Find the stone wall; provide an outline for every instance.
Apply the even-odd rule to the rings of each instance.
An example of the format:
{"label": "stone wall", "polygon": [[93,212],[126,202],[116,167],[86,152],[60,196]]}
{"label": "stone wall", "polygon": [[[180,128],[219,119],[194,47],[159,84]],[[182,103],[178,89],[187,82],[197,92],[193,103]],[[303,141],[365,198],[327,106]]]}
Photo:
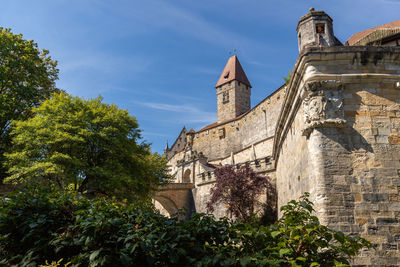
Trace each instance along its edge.
{"label": "stone wall", "polygon": [[279,161],[276,167],[276,181],[278,197],[278,207],[284,205],[289,201],[293,199],[297,199],[305,192],[309,192],[311,196],[311,200],[314,202],[317,213],[322,214],[325,210],[320,200],[323,198],[325,192],[324,187],[324,182],[320,177],[322,162],[320,150],[310,145],[310,140],[314,145],[321,141],[312,133],[308,140],[302,133],[302,129],[304,129],[304,120],[302,114],[302,106],[299,111],[291,124],[282,146],[279,152]]}
{"label": "stone wall", "polygon": [[218,123],[224,122],[235,118],[240,115],[250,110],[250,103],[251,87],[247,86],[247,85],[235,80],[234,80],[216,88],[217,100],[217,119]]}
{"label": "stone wall", "polygon": [[[284,87],[281,88],[261,102],[261,103],[239,118],[223,123],[217,125],[209,129],[198,131],[194,136],[193,145],[192,149],[199,152],[201,151],[208,160],[212,161],[225,158],[231,155],[232,152],[236,153],[245,149],[256,143],[274,135],[275,126],[284,94]],[[264,154],[266,152],[259,152]]]}
{"label": "stone wall", "polygon": [[360,234],[374,244],[377,250],[363,251],[354,261],[354,265],[395,266],[400,265],[400,123],[400,49],[392,47],[331,47],[329,48],[309,48],[300,56],[295,67],[295,75],[290,84],[277,127],[277,134],[274,143],[274,154],[277,161],[277,181],[279,205],[299,196],[309,190],[316,205],[318,215],[324,224],[348,234]]}

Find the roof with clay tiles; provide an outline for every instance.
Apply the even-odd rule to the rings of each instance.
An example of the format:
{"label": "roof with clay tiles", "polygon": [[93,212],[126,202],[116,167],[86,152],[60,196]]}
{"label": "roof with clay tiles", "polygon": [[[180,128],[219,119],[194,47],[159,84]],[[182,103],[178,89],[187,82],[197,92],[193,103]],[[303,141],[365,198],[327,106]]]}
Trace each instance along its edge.
{"label": "roof with clay tiles", "polygon": [[218,87],[224,84],[234,80],[241,82],[245,84],[250,87],[252,87],[240,63],[236,55],[230,57],[215,87]]}
{"label": "roof with clay tiles", "polygon": [[350,46],[353,45],[357,45],[358,42],[369,35],[378,30],[385,29],[393,29],[400,28],[400,20],[396,20],[398,21],[395,21],[385,24],[372,28],[356,33],[351,36],[347,42]]}

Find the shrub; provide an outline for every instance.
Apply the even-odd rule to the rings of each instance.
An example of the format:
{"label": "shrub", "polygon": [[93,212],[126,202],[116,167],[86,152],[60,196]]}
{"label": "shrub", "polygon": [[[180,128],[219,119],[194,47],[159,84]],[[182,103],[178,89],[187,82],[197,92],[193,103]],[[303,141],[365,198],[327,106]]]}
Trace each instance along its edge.
{"label": "shrub", "polygon": [[320,225],[317,218],[311,215],[313,211],[312,204],[308,199],[308,195],[303,196],[299,201],[292,201],[282,208],[284,213],[281,219],[272,226],[259,226],[249,223],[232,222],[226,218],[217,221],[211,215],[195,214],[189,221],[181,221],[176,218],[167,218],[155,212],[151,206],[144,203],[117,203],[111,199],[100,198],[90,199],[73,192],[37,187],[30,187],[3,197],[0,209],[0,263],[5,265],[32,266],[43,264],[54,266],[67,263],[71,266],[254,266],[332,266],[348,262],[348,258],[352,256],[363,247],[370,247],[370,243],[360,237],[349,237]]}
{"label": "shrub", "polygon": [[[268,177],[255,173],[248,163],[235,170],[235,167],[231,165],[220,167],[215,170],[216,179],[215,184],[211,189],[211,197],[207,205],[208,212],[214,212],[214,205],[218,203],[223,203],[227,206],[227,210],[237,218],[246,221],[251,221],[256,214],[256,207],[261,205],[258,200],[261,193],[265,192],[270,195],[274,192],[274,187],[271,183]],[[268,203],[266,204],[270,205],[273,203]]]}

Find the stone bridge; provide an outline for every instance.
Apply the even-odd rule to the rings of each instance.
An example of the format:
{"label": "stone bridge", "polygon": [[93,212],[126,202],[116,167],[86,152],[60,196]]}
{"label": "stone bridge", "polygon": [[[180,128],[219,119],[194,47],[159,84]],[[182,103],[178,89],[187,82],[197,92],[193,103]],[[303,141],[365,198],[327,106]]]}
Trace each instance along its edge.
{"label": "stone bridge", "polygon": [[191,214],[195,212],[194,202],[192,192],[192,190],[194,187],[193,183],[171,183],[164,186],[160,187],[153,197],[153,200],[155,200],[171,215],[175,214],[179,209],[183,209],[186,211],[183,217],[187,220],[191,215]]}

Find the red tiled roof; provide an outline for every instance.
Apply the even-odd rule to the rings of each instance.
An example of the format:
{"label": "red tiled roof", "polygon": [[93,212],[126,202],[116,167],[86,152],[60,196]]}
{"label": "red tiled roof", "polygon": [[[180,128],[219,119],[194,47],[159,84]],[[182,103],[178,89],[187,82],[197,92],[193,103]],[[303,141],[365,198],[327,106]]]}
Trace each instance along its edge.
{"label": "red tiled roof", "polygon": [[186,133],[188,134],[192,134],[193,133],[194,135],[195,131],[192,129],[191,129]]}
{"label": "red tiled roof", "polygon": [[204,127],[198,131],[196,132],[200,132],[211,128],[215,127],[219,125],[216,121],[215,123],[210,124]]}
{"label": "red tiled roof", "polygon": [[400,20],[399,20],[385,24],[369,29],[356,33],[351,36],[347,42],[349,45],[353,45],[370,34],[379,29],[387,29],[400,28]]}
{"label": "red tiled roof", "polygon": [[226,83],[231,81],[236,80],[245,84],[251,87],[252,87],[240,63],[236,55],[235,55],[231,57],[230,57],[218,81],[215,87],[218,87]]}

